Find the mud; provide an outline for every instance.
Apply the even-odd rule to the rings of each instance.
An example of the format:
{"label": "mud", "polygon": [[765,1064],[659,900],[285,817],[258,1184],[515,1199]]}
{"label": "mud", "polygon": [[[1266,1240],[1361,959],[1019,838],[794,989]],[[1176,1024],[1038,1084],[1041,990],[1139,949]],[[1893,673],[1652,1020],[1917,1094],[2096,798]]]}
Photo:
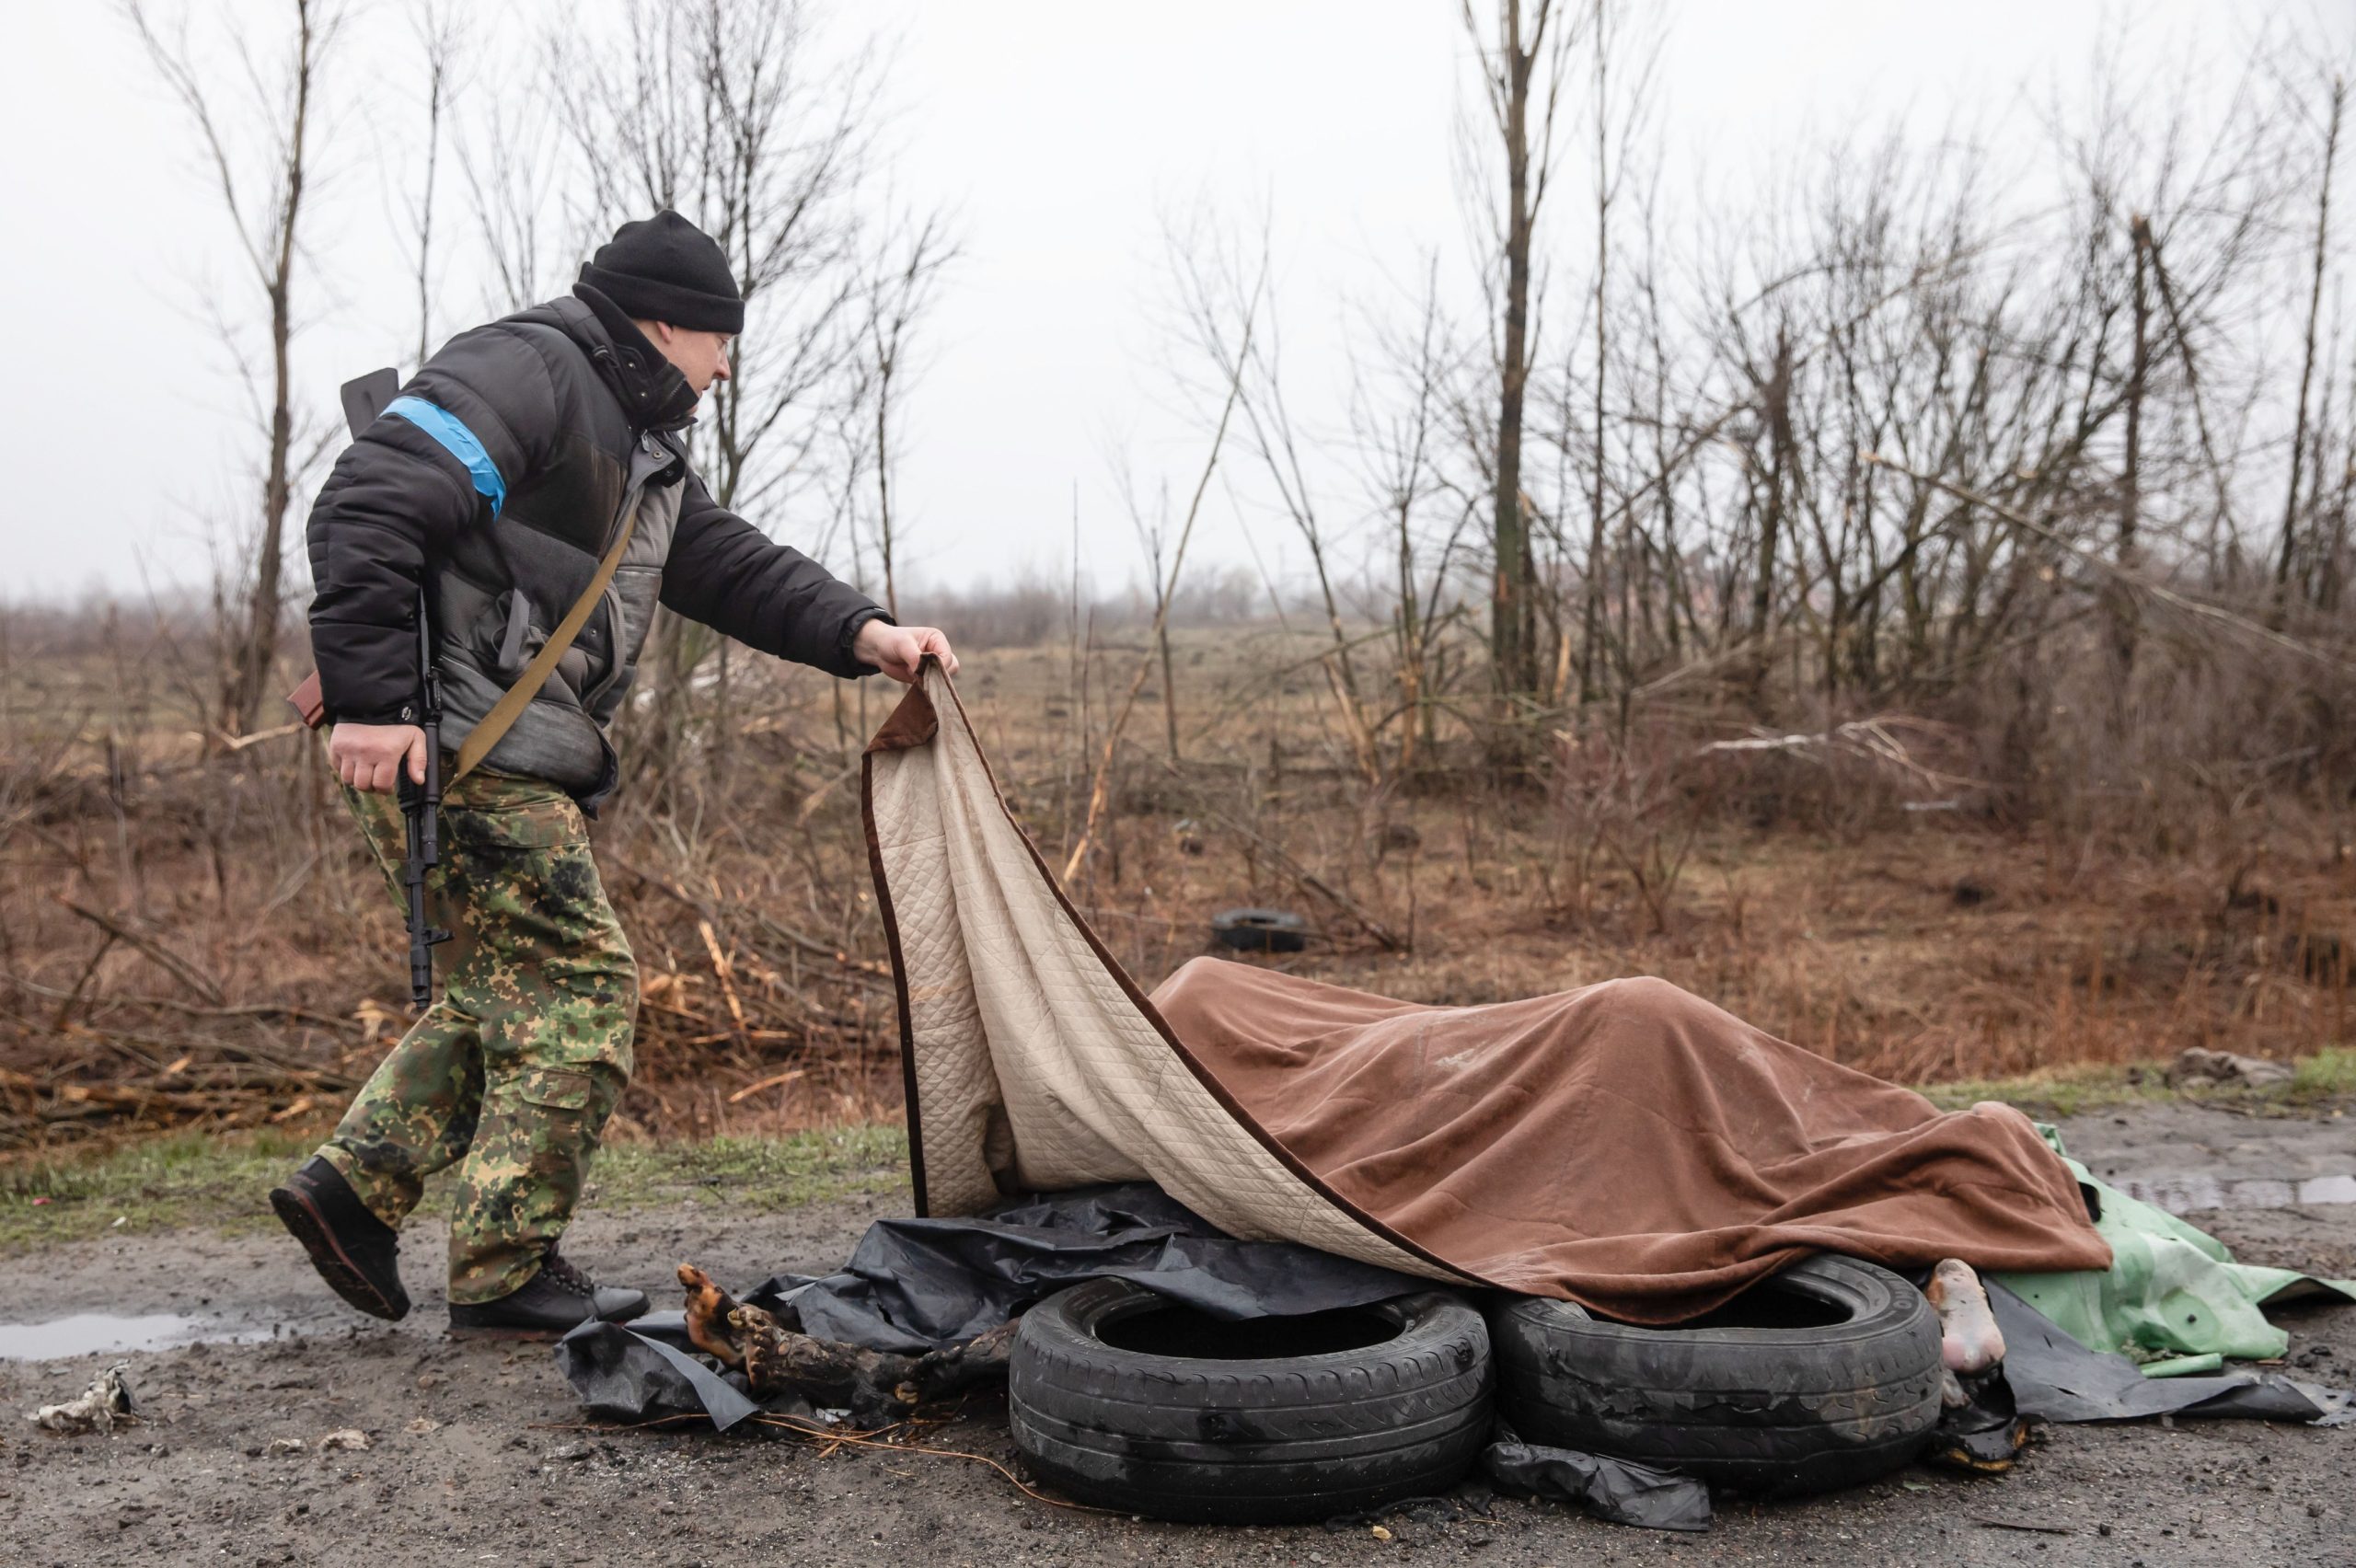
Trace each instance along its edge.
{"label": "mud", "polygon": [[[232,1323],[271,1338],[0,1362],[0,1561],[11,1564],[587,1564],[809,1562],[1336,1564],[1391,1560],[1515,1564],[1624,1562],[2152,1564],[2217,1562],[2356,1565],[2356,1434],[2243,1423],[2050,1429],[2010,1478],[1975,1480],[1917,1468],[1848,1494],[1763,1507],[1724,1504],[1708,1536],[1673,1538],[1604,1526],[1550,1506],[1493,1496],[1477,1485],[1372,1522],[1261,1529],[1171,1526],[1049,1506],[974,1459],[844,1447],[826,1454],[792,1438],[584,1430],[544,1348],[450,1344],[433,1277],[443,1238],[427,1228],[406,1249],[416,1311],[399,1326],[358,1319],[328,1296],[282,1237],[202,1233],[106,1239],[0,1262],[0,1320],[24,1324],[92,1313]],[[887,1196],[760,1216],[696,1205],[583,1219],[567,1249],[607,1276],[659,1290],[682,1258],[731,1280],[834,1266],[871,1220],[905,1204]],[[2213,1182],[2304,1181],[2348,1172],[2356,1133],[2347,1118],[2259,1119],[2165,1104],[2063,1124],[2071,1144],[2110,1179],[2192,1178]],[[2203,1209],[2193,1216],[2255,1260],[2356,1274],[2356,1205]],[[105,1438],[40,1434],[21,1418],[36,1404],[68,1397],[115,1359],[124,1360],[148,1421]],[[2282,1314],[2301,1371],[2339,1383],[2356,1378],[2356,1309],[2311,1308]],[[994,1395],[922,1434],[923,1446],[1017,1463]],[[319,1438],[348,1426],[367,1434],[369,1448],[319,1451]]]}

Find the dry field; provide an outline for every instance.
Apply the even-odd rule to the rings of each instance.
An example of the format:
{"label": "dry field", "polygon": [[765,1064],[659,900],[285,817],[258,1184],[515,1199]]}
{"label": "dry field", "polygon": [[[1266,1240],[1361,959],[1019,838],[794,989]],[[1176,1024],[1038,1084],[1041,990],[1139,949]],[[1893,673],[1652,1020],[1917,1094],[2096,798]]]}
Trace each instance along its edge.
{"label": "dry field", "polygon": [[[1208,917],[1240,904],[1296,909],[1315,929],[1308,952],[1263,962],[1412,999],[1466,1004],[1656,973],[1834,1059],[1908,1082],[1979,1078],[2073,1064],[2161,1059],[2191,1043],[2291,1058],[2347,1038],[2346,934],[2356,929],[2347,801],[2258,787],[2221,791],[2213,810],[2141,823],[2131,801],[2104,829],[2007,821],[1932,725],[1889,721],[1884,756],[1814,747],[1704,751],[1745,726],[1698,703],[1636,714],[1624,734],[1553,735],[1541,767],[1512,774],[1485,764],[1445,702],[1415,773],[1369,781],[1343,730],[1311,634],[1263,626],[1195,628],[1174,635],[1176,760],[1156,665],[1116,750],[1103,816],[1072,890],[1114,951],[1149,985],[1210,946]],[[170,643],[9,658],[0,749],[0,1146],[37,1148],[154,1124],[304,1125],[329,1116],[405,1023],[398,924],[308,736],[278,733],[206,761]],[[896,694],[879,680],[853,688],[737,657],[723,742],[708,727],[667,775],[638,777],[598,828],[601,863],[641,960],[641,1066],[617,1131],[626,1140],[888,1119],[896,1108],[895,1027],[858,820],[857,747]],[[970,652],[959,686],[1022,821],[1057,866],[1079,836],[1106,727],[1146,648],[1129,638]]]}

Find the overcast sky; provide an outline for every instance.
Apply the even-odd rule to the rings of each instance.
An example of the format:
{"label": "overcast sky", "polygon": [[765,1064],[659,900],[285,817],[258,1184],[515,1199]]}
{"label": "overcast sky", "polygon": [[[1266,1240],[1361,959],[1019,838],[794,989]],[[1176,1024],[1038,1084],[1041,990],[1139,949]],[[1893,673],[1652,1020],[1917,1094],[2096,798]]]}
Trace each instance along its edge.
{"label": "overcast sky", "polygon": [[[1087,563],[1100,584],[1117,585],[1135,569],[1135,544],[1114,502],[1112,454],[1126,449],[1140,475],[1192,476],[1202,452],[1158,332],[1163,216],[1204,202],[1242,225],[1272,213],[1288,348],[1312,427],[1334,425],[1354,302],[1381,300],[1424,253],[1467,254],[1450,147],[1469,58],[1453,0],[1202,0],[1186,6],[1036,0],[860,0],[838,19],[897,37],[899,191],[954,210],[964,250],[928,327],[925,373],[910,401],[901,495],[917,575],[938,582],[1068,569],[1076,490]],[[111,5],[76,1],[11,8],[12,79],[0,109],[9,156],[0,288],[13,320],[5,412],[27,455],[6,501],[12,562],[0,599],[21,601],[202,582],[214,523],[252,513],[253,438],[205,302],[250,318],[258,304],[189,133]],[[1661,64],[1669,184],[1773,179],[1777,150],[1903,115],[2003,141],[2051,95],[2076,91],[2115,13],[2092,0],[1981,0],[1973,5],[1807,0],[1680,0]],[[409,44],[398,0],[380,0],[328,68],[331,161],[312,221],[316,265],[298,279],[303,393],[323,415],[341,379],[404,354],[416,333],[377,150],[406,132],[364,122],[395,106]],[[2268,25],[2313,32],[2318,59],[2356,49],[2356,6],[2346,0],[2133,0],[2137,48],[2236,70],[2246,38]],[[1207,562],[1242,560],[1245,521],[1216,492],[1199,548]],[[467,325],[483,304],[477,286],[453,282],[444,332]],[[198,15],[226,5],[265,25],[285,0],[193,0]]]}

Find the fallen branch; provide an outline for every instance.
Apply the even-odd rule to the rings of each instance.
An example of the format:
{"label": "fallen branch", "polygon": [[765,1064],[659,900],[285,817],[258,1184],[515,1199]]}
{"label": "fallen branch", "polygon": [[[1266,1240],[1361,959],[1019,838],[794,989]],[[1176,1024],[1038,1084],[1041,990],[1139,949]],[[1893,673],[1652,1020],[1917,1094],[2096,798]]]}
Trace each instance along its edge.
{"label": "fallen branch", "polygon": [[62,994],[59,1007],[51,1025],[52,1030],[61,1031],[67,1026],[75,1005],[84,987],[95,974],[98,967],[119,939],[111,932],[104,932],[102,940],[78,974],[73,986]]}
{"label": "fallen branch", "polygon": [[1972,1522],[1984,1528],[2004,1530],[2060,1536],[2072,1536],[2075,1532],[2069,1527],[2004,1519],[1978,1516],[1969,1516]]}
{"label": "fallen branch", "polygon": [[1921,721],[1876,717],[1844,723],[1820,733],[1758,734],[1711,742],[1698,748],[1693,755],[1773,752],[1802,755],[1849,755],[1931,788],[1946,789],[1995,789],[1984,780],[1943,772],[1917,760],[1893,732],[1893,726],[1923,726]]}
{"label": "fallen branch", "polygon": [[198,1090],[164,1089],[143,1083],[43,1085],[29,1075],[0,1068],[0,1086],[50,1096],[52,1106],[39,1113],[43,1120],[81,1120],[92,1114],[164,1109],[185,1114],[209,1114],[253,1109],[254,1091],[266,1088],[300,1091],[305,1086],[283,1082],[242,1085],[233,1089]]}
{"label": "fallen branch", "polygon": [[[873,984],[889,985],[889,971],[882,966],[851,957],[845,950],[793,929],[759,910],[728,903],[725,910],[743,916],[780,940],[785,941],[814,956],[826,959],[846,971]],[[718,920],[723,908],[686,891],[677,884],[616,854],[611,859],[619,869],[678,902],[706,920]]]}
{"label": "fallen branch", "polygon": [[1060,1499],[1039,1492],[1022,1482],[1006,1465],[987,1456],[971,1452],[891,1442],[865,1435],[845,1434],[784,1416],[759,1414],[748,1418],[756,1424],[788,1431],[817,1443],[882,1449],[890,1452],[964,1459],[983,1464],[997,1471],[1021,1493],[1043,1504],[1077,1512],[1109,1514],[1120,1512]]}
{"label": "fallen branch", "polygon": [[795,820],[797,825],[806,824],[833,791],[860,773],[861,767],[855,764],[850,767],[843,769],[818,785],[806,795],[796,810]]}
{"label": "fallen branch", "polygon": [[698,928],[710,959],[714,974],[718,979],[739,1039],[747,1037],[749,1028],[741,1001],[734,986],[728,960],[722,951],[712,922],[708,917],[698,921]]}
{"label": "fallen branch", "polygon": [[849,1408],[856,1419],[879,1420],[906,1413],[965,1388],[1004,1378],[1019,1324],[1012,1320],[953,1345],[911,1357],[803,1334],[790,1307],[780,1314],[737,1302],[699,1268],[681,1263],[676,1273],[686,1293],[684,1308],[689,1343],[728,1366],[741,1367],[756,1400],[794,1391],[820,1408]]}
{"label": "fallen branch", "polygon": [[298,722],[285,724],[243,735],[232,736],[218,731],[214,732],[215,742],[224,753],[233,754],[267,741],[288,737],[305,732],[306,726]]}
{"label": "fallen branch", "polygon": [[156,939],[136,931],[117,917],[88,907],[61,895],[52,895],[61,905],[120,940],[129,944],[215,1007],[223,1006],[225,1000],[216,985],[188,961],[177,954]]}
{"label": "fallen branch", "polygon": [[[341,1030],[353,1027],[353,1021],[288,1005],[264,1003],[213,1006],[191,1003],[175,998],[140,996],[111,996],[94,992],[89,998],[90,1007],[122,1007],[164,1009],[192,1017],[228,1019],[242,1018],[286,1020]],[[48,999],[72,999],[76,994],[0,972],[0,986],[14,987]]]}
{"label": "fallen branch", "polygon": [[727,1103],[737,1104],[759,1092],[797,1080],[806,1076],[807,1068],[793,1068],[761,1079],[736,1091],[728,1097]]}
{"label": "fallen branch", "polygon": [[236,1062],[271,1068],[291,1080],[309,1080],[329,1089],[357,1087],[355,1081],[329,1068],[281,1057],[250,1046],[214,1041],[170,1040],[118,1031],[98,1030],[87,1024],[75,1024],[59,1032],[64,1035],[87,1038],[114,1049],[123,1050],[127,1043],[144,1045],[168,1052],[213,1051]]}

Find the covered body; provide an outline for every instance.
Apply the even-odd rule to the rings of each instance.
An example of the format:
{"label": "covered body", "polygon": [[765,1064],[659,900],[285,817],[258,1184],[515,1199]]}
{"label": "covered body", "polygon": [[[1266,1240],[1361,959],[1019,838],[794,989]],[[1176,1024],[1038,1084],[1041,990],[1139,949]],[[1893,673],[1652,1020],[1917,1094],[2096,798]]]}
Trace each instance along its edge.
{"label": "covered body", "polygon": [[911,1146],[920,1213],[973,1214],[1008,1194],[1143,1178],[1237,1237],[1294,1240],[1404,1271],[1574,1300],[1613,1318],[1661,1323],[1703,1312],[1807,1251],[1832,1250],[1900,1268],[1958,1256],[1981,1268],[2043,1271],[2108,1265],[2073,1176],[2018,1112],[1994,1103],[1944,1114],[1922,1098],[1781,1042],[1661,980],[1619,980],[1526,1001],[1462,1009],[1413,1005],[1236,963],[1196,959],[1147,997],[1082,922],[1007,810],[947,679],[930,667],[869,749],[866,786],[871,853],[899,981]]}

